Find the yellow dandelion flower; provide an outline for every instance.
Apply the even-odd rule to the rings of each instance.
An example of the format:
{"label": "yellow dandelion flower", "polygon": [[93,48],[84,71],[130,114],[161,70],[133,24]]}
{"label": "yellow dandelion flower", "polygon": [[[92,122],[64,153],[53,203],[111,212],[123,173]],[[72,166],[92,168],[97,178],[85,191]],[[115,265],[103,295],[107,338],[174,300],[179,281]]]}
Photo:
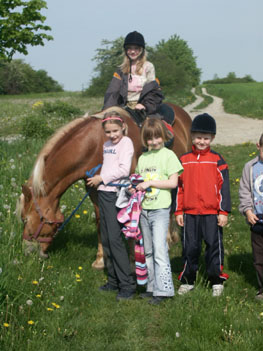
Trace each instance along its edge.
{"label": "yellow dandelion flower", "polygon": [[75,275],[76,278],[80,278],[80,275],[78,274]]}
{"label": "yellow dandelion flower", "polygon": [[83,269],[82,266],[79,266],[78,269],[81,270]]}
{"label": "yellow dandelion flower", "polygon": [[76,184],[75,187],[78,188],[79,188],[79,185]]}
{"label": "yellow dandelion flower", "polygon": [[84,210],[83,213],[84,214],[86,215],[88,212],[87,210]]}
{"label": "yellow dandelion flower", "polygon": [[81,282],[83,280],[81,279],[76,279],[77,282]]}
{"label": "yellow dandelion flower", "polygon": [[239,182],[241,180],[238,178],[236,178],[236,182]]}
{"label": "yellow dandelion flower", "polygon": [[48,307],[47,310],[48,311],[53,311],[53,309]]}
{"label": "yellow dandelion flower", "polygon": [[37,294],[36,296],[37,298],[41,298],[43,296],[41,294]]}
{"label": "yellow dandelion flower", "polygon": [[76,214],[75,217],[76,218],[80,218],[80,215]]}
{"label": "yellow dandelion flower", "polygon": [[60,307],[61,306],[53,302],[52,304],[55,308],[59,309]]}
{"label": "yellow dandelion flower", "polygon": [[262,313],[261,311],[260,316],[263,316],[263,312]]}
{"label": "yellow dandelion flower", "polygon": [[31,282],[33,283],[32,284],[34,285],[38,285],[39,283],[39,282],[35,280]]}
{"label": "yellow dandelion flower", "polygon": [[34,321],[33,320],[29,320],[27,323],[30,325],[33,325],[34,323]]}
{"label": "yellow dandelion flower", "polygon": [[8,323],[3,323],[3,326],[7,328],[11,325]]}

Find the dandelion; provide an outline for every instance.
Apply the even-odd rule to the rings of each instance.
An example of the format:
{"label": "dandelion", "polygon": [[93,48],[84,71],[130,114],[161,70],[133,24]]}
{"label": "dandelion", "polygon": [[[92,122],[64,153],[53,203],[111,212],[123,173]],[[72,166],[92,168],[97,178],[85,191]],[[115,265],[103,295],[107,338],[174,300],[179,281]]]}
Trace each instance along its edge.
{"label": "dandelion", "polygon": [[75,275],[76,278],[80,278],[80,275],[78,274]]}
{"label": "dandelion", "polygon": [[79,188],[79,185],[75,184],[75,187],[78,188]]}
{"label": "dandelion", "polygon": [[80,215],[76,214],[75,217],[76,218],[80,218]]}
{"label": "dandelion", "polygon": [[43,106],[43,102],[42,101],[38,101],[36,102],[32,105],[33,110],[34,109],[35,109],[39,107]]}
{"label": "dandelion", "polygon": [[41,298],[43,296],[41,294],[37,294],[36,296],[37,298]]}
{"label": "dandelion", "polygon": [[34,321],[33,320],[29,320],[27,323],[30,325],[34,325]]}
{"label": "dandelion", "polygon": [[57,309],[61,308],[59,307],[61,306],[53,302],[52,305]]}
{"label": "dandelion", "polygon": [[86,210],[84,210],[83,213],[85,215],[89,212]]}
{"label": "dandelion", "polygon": [[81,279],[76,279],[77,282],[81,282],[83,280]]}
{"label": "dandelion", "polygon": [[51,265],[47,266],[47,269],[52,269],[53,267],[54,266]]}
{"label": "dandelion", "polygon": [[30,306],[33,305],[33,301],[29,299],[29,300],[26,301],[26,304]]}
{"label": "dandelion", "polygon": [[64,301],[64,296],[60,296],[60,301]]}
{"label": "dandelion", "polygon": [[38,285],[39,283],[39,282],[35,280],[31,282],[33,283],[32,284],[34,285]]}
{"label": "dandelion", "polygon": [[263,316],[263,312],[262,313],[261,311],[260,316]]}
{"label": "dandelion", "polygon": [[3,326],[7,328],[11,325],[8,323],[3,323]]}
{"label": "dandelion", "polygon": [[175,335],[178,339],[180,337],[180,333],[178,332],[177,331]]}
{"label": "dandelion", "polygon": [[48,311],[53,311],[54,309],[48,307],[47,310]]}
{"label": "dandelion", "polygon": [[82,266],[79,266],[78,269],[81,270],[83,269]]}
{"label": "dandelion", "polygon": [[13,163],[11,166],[11,169],[15,169],[16,167]]}

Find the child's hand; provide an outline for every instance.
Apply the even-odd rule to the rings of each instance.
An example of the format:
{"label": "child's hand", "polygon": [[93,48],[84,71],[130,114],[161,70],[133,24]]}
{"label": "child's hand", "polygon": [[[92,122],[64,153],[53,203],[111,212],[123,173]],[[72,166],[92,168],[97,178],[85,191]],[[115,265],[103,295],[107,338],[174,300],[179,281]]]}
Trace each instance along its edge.
{"label": "child's hand", "polygon": [[100,175],[96,175],[93,177],[89,178],[86,180],[86,184],[90,187],[97,187],[102,181],[102,179]]}
{"label": "child's hand", "polygon": [[219,214],[217,218],[218,218],[218,226],[223,227],[228,223],[228,217],[226,215],[220,214]]}
{"label": "child's hand", "polygon": [[177,215],[175,216],[176,222],[177,224],[182,227],[184,226],[184,222],[183,215]]}
{"label": "child's hand", "polygon": [[141,191],[145,191],[146,189],[151,187],[151,185],[150,181],[147,181],[140,183],[136,186],[136,190]]}
{"label": "child's hand", "polygon": [[131,184],[128,188],[129,193],[132,195],[134,195],[136,191],[137,190],[133,187],[132,186]]}
{"label": "child's hand", "polygon": [[135,109],[141,110],[146,108],[145,107],[145,106],[139,103],[140,104],[136,104]]}
{"label": "child's hand", "polygon": [[247,221],[252,225],[257,224],[255,223],[259,220],[258,217],[251,211],[253,210],[247,210],[246,213]]}

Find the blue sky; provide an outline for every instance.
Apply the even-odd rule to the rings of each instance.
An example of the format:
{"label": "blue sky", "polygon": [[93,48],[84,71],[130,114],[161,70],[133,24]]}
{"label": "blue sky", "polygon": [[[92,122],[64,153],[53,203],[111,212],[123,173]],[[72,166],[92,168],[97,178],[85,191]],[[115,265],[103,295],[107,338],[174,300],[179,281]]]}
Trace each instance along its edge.
{"label": "blue sky", "polygon": [[30,53],[26,56],[16,54],[14,58],[22,58],[35,69],[44,69],[67,90],[77,91],[88,86],[96,63],[92,60],[103,39],[113,40],[130,32],[136,30],[143,34],[148,45],[155,46],[161,39],[168,40],[174,33],[187,42],[197,58],[197,65],[202,71],[201,80],[212,79],[215,73],[220,77],[224,77],[230,72],[235,72],[239,78],[249,73],[256,81],[263,81],[263,23],[262,19],[263,7],[263,0],[135,0],[131,1],[115,0],[46,0],[49,9],[41,11],[47,18],[45,23],[52,28],[51,34],[55,39],[46,43],[44,47],[28,47]]}

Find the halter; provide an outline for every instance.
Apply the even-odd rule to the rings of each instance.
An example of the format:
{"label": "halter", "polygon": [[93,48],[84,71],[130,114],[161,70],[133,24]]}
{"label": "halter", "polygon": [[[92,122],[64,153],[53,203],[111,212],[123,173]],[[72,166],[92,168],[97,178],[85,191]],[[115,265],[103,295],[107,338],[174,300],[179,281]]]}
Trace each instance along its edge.
{"label": "halter", "polygon": [[[38,213],[40,220],[40,224],[39,224],[37,229],[34,234],[30,236],[25,234],[23,234],[23,239],[30,241],[32,241],[34,239],[39,242],[42,243],[51,243],[58,230],[60,225],[63,223],[64,219],[55,221],[51,221],[44,217],[40,207],[38,204],[36,199],[35,198],[31,188],[30,189],[32,194],[32,198],[35,205],[36,212]],[[44,225],[45,224],[50,224],[48,225],[56,224],[56,230],[54,234],[52,236],[48,237],[39,237],[41,231]]]}

